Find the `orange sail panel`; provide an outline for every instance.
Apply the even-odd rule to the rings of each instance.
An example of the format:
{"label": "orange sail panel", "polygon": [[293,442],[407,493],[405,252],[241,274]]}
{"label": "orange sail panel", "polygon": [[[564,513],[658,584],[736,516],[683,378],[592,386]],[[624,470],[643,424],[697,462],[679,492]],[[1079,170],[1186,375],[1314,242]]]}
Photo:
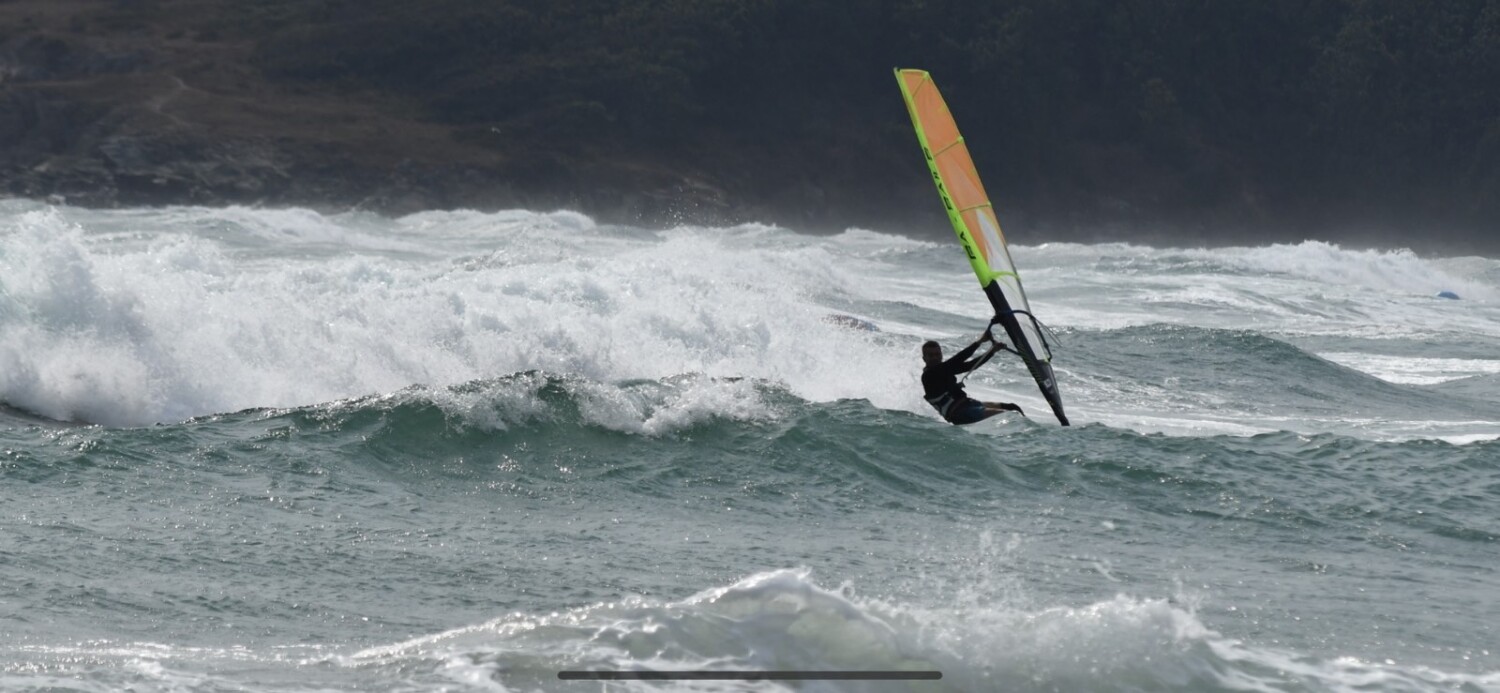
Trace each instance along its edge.
{"label": "orange sail panel", "polygon": [[1050,363],[1050,348],[1031,310],[999,224],[970,154],[947,105],[929,74],[925,71],[897,69],[896,73],[907,107],[934,181],[954,229],[965,249],[975,273],[996,311],[996,321],[1004,326],[1016,350],[1023,358],[1057,417],[1064,425],[1068,425]]}

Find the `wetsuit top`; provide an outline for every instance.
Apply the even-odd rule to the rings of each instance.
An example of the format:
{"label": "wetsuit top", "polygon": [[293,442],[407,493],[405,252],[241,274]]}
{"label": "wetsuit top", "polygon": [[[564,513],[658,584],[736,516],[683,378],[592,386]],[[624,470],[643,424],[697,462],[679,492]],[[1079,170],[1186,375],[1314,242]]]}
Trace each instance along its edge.
{"label": "wetsuit top", "polygon": [[981,361],[983,357],[966,361],[977,349],[984,340],[979,340],[940,363],[926,366],[921,376],[925,398],[946,420],[956,406],[969,399],[962,386],[958,383],[957,376],[972,370]]}

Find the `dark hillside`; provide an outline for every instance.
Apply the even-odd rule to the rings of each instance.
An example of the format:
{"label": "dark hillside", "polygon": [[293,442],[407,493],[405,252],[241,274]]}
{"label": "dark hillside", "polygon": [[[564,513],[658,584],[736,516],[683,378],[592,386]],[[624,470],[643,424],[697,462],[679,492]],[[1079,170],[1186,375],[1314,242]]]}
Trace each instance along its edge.
{"label": "dark hillside", "polygon": [[822,0],[426,0],[11,0],[0,5],[0,172],[11,195],[60,195],[84,204],[265,202],[404,211],[433,207],[574,207],[608,219],[636,222],[767,220],[815,230],[858,226],[939,233],[943,224],[890,72],[894,66],[928,68],[944,89],[1011,232],[1020,239],[1134,237],[1210,243],[1315,238],[1463,250],[1500,247],[1500,0],[1263,0],[1243,3],[1206,0],[877,0],[860,4]]}

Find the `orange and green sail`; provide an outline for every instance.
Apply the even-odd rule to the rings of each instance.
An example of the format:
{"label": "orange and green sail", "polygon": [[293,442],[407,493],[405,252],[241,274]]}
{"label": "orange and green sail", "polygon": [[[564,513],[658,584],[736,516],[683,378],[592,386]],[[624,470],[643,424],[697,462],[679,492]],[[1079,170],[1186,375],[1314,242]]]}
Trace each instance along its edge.
{"label": "orange and green sail", "polygon": [[1068,425],[1051,365],[1050,349],[1042,330],[1032,313],[989,197],[985,191],[967,147],[945,102],[929,74],[923,70],[897,69],[896,76],[933,179],[951,222],[982,288],[994,307],[996,321],[1004,327],[1016,352],[1022,357],[1059,421]]}

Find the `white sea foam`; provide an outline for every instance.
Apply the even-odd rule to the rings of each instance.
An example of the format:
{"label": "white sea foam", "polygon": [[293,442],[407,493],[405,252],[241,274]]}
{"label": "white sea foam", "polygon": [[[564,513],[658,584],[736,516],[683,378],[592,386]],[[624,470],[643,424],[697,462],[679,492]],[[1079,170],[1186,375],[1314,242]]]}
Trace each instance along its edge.
{"label": "white sea foam", "polygon": [[[806,570],[784,570],[760,574],[674,602],[635,598],[546,614],[515,614],[484,623],[362,651],[332,660],[345,667],[378,671],[431,672],[431,679],[418,673],[412,682],[418,689],[443,681],[509,691],[554,688],[557,671],[804,670],[939,671],[942,679],[920,683],[922,690],[952,691],[1151,690],[1243,690],[1280,691],[1357,690],[1376,683],[1384,689],[1435,691],[1460,686],[1489,691],[1500,685],[1500,674],[1462,674],[1266,648],[1223,636],[1206,626],[1193,611],[1167,600],[1120,596],[1089,604],[1028,609],[1002,603],[967,604],[961,608],[937,609],[858,597],[847,586],[833,591],[818,586]],[[652,683],[651,690],[794,690],[790,685],[719,682]],[[796,690],[890,690],[891,682],[798,683]]]}
{"label": "white sea foam", "polygon": [[[1258,329],[1283,333],[1383,338],[1430,334],[1452,329],[1473,330],[1481,334],[1500,335],[1495,304],[1500,297],[1500,288],[1486,274],[1500,262],[1478,259],[1428,260],[1406,251],[1345,250],[1330,244],[1310,241],[1300,244],[1250,248],[1197,249],[1158,249],[1125,245],[1073,246],[1029,259],[1045,268],[1052,259],[1062,272],[1058,288],[1078,296],[1078,287],[1095,288],[1051,314],[1067,318],[1075,326],[1108,329],[1154,323],[1170,323],[1234,329]],[[1433,298],[1441,290],[1457,290],[1468,302]],[[1045,273],[1028,271],[1028,280]]]}
{"label": "white sea foam", "polygon": [[1491,375],[1500,374],[1500,360],[1467,358],[1432,358],[1347,352],[1327,352],[1318,355],[1323,358],[1366,373],[1393,383],[1429,385],[1480,375]]}
{"label": "white sea foam", "polygon": [[[302,211],[174,210],[129,215],[146,242],[118,243],[120,219],[109,217],[107,233],[79,224],[57,210],[32,210],[7,218],[0,233],[0,315],[7,327],[0,339],[0,400],[52,418],[136,425],[251,407],[288,407],[397,390],[413,384],[442,386],[533,369],[575,375],[603,384],[693,374],[777,381],[808,400],[863,397],[888,407],[915,407],[907,359],[876,343],[876,338],[823,320],[829,312],[814,297],[840,294],[859,279],[844,273],[830,248],[817,242],[780,243],[786,232],[762,227],[717,230],[679,229],[659,233],[601,229],[579,214],[428,214],[388,221],[353,215],[326,217]],[[757,406],[746,387],[718,380],[668,406],[629,423],[621,412],[596,413],[601,424],[655,432],[711,410],[745,413]],[[277,240],[273,246],[185,231],[223,225]]]}
{"label": "white sea foam", "polygon": [[[915,345],[931,337],[957,348],[982,330],[989,307],[953,243],[912,240],[861,229],[819,238],[759,224],[717,229],[682,227],[660,231],[604,226],[573,212],[429,212],[391,220],[363,213],[324,215],[306,210],[172,208],[99,212],[6,202],[0,218],[0,401],[54,419],[136,425],[255,407],[292,407],[393,392],[415,385],[432,389],[535,371],[571,378],[588,423],[653,436],[719,416],[754,422],[778,415],[745,380],[774,384],[805,400],[867,399],[876,406],[933,415],[921,398]],[[1223,392],[1102,374],[1068,343],[1070,332],[1162,324],[1256,332],[1282,340],[1322,339],[1316,353],[1391,382],[1418,384],[1495,372],[1493,359],[1475,358],[1476,344],[1500,338],[1499,263],[1481,258],[1429,260],[1407,252],[1356,251],[1312,242],[1263,248],[1159,249],[1123,244],[1018,246],[1013,249],[1037,315],[1064,335],[1053,359],[1072,418],[1176,435],[1253,434],[1285,421],[1301,430],[1373,435],[1485,436],[1486,429],[1416,425],[1395,429],[1341,423],[1333,416],[1236,409]],[[1024,372],[1003,360],[968,379],[970,391],[985,399],[1019,402],[1035,415],[1047,409]],[[1381,357],[1368,341],[1432,343],[1418,358]],[[650,394],[622,383],[700,377]],[[1447,356],[1441,346],[1466,340],[1468,353]],[[1459,291],[1460,302],[1431,298],[1438,288]],[[1336,340],[1365,340],[1358,347],[1338,348]]]}
{"label": "white sea foam", "polygon": [[[508,691],[571,690],[582,684],[557,680],[559,671],[937,671],[942,679],[914,684],[924,691],[1057,691],[1220,690],[1281,692],[1383,690],[1423,691],[1500,691],[1500,672],[1456,672],[1425,666],[1299,651],[1223,636],[1195,613],[1204,595],[1164,599],[1120,595],[1086,604],[1024,606],[1008,601],[967,600],[946,608],[859,596],[851,584],[833,590],[819,585],[805,568],[761,573],[675,601],[633,597],[546,613],[518,613],[389,644],[350,650],[331,646],[215,647],[104,640],[6,646],[0,685],[8,689],[64,688],[82,690],[241,690],[256,693],[347,689],[421,691],[472,690]],[[611,684],[621,690],[720,691],[887,691],[901,683],[870,681],[779,683],[736,681],[678,681]]]}

